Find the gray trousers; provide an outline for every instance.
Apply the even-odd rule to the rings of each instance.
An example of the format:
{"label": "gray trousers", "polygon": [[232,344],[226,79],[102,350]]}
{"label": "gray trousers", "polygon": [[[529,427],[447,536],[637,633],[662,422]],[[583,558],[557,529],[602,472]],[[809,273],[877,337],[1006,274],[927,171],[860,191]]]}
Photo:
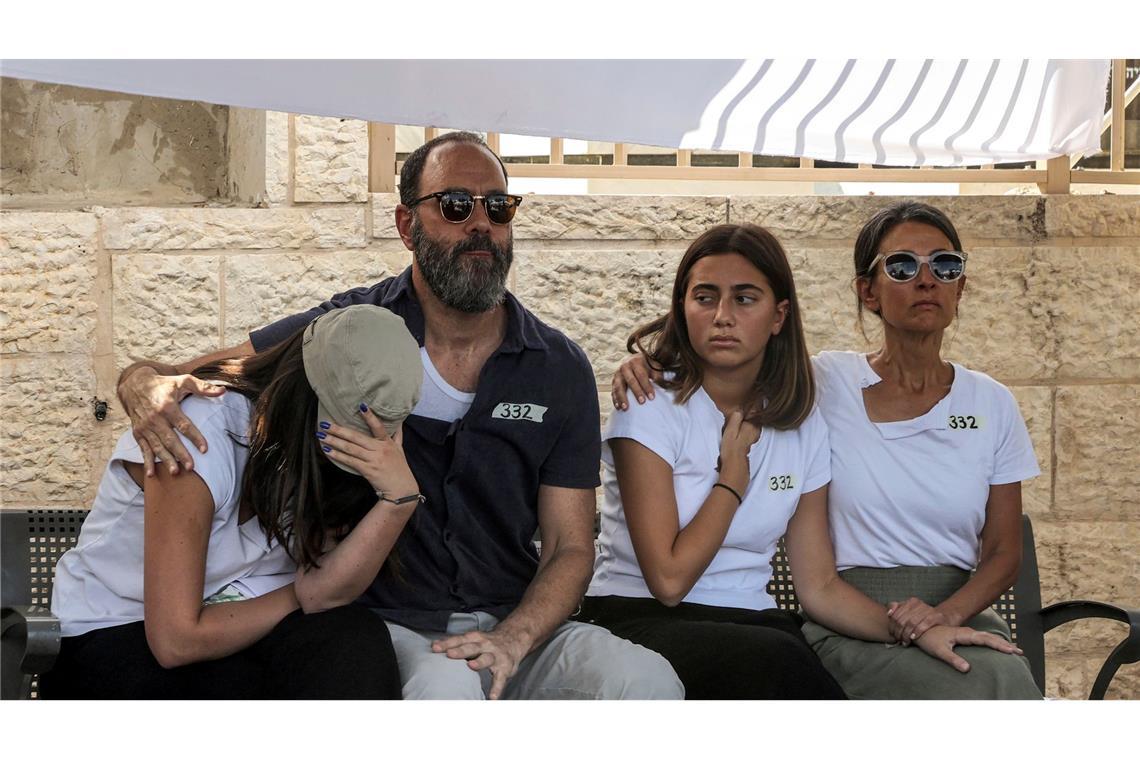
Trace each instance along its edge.
{"label": "gray trousers", "polygon": [[[684,688],[669,663],[660,654],[615,636],[599,626],[568,621],[555,630],[551,637],[522,660],[515,675],[509,679],[503,693],[504,699],[684,699]],[[489,631],[500,621],[486,612],[451,614],[446,632],[415,630],[387,622],[402,678],[404,699],[485,699],[491,685],[490,670],[472,671],[464,659],[454,659],[431,651],[431,643],[442,638],[476,630]]]}

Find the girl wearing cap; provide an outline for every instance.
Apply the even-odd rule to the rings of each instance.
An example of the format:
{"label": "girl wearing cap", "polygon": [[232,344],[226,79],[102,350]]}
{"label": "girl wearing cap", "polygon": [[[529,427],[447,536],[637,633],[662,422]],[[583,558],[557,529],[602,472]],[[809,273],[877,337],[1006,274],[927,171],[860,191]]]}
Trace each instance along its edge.
{"label": "girl wearing cap", "polygon": [[[58,561],[51,609],[60,620],[63,638],[57,665],[39,683],[44,698],[399,698],[402,688],[385,622],[347,597],[334,604],[325,587],[331,578],[340,593],[351,593],[351,573],[344,569],[346,556],[371,582],[417,503],[417,487],[400,450],[399,423],[415,405],[422,373],[418,347],[397,316],[375,306],[355,306],[327,313],[269,352],[201,367],[194,374],[229,389],[218,397],[192,396],[182,402],[183,410],[205,436],[209,447],[197,457],[194,470],[172,476],[164,467],[145,478],[137,442],[126,432],[116,445],[77,545]],[[357,506],[366,490],[376,505],[362,513]]]}
{"label": "girl wearing cap", "polygon": [[[830,431],[831,482],[827,510],[814,513],[808,530],[795,530],[798,517],[788,527],[787,546],[799,599],[811,620],[802,629],[815,651],[851,698],[919,698],[1040,699],[1026,662],[1010,641],[1009,629],[989,605],[1015,580],[1020,560],[1021,481],[1039,473],[1026,428],[1010,391],[987,376],[941,359],[942,336],[955,317],[964,287],[966,258],[953,225],[943,212],[924,203],[900,202],[879,212],[862,228],[854,251],[859,314],[868,309],[883,322],[883,344],[873,353],[823,352],[813,359],[820,407]],[[635,357],[615,377],[615,404],[623,405],[626,385],[640,397],[653,394],[642,359]],[[830,610],[820,609],[821,591],[841,585],[861,590],[856,604]]]}

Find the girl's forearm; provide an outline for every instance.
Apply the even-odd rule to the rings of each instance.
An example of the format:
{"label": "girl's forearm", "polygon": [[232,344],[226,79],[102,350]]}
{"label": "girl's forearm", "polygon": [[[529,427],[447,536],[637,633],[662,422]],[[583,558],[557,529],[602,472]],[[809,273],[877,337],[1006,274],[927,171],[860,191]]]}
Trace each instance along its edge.
{"label": "girl's forearm", "polygon": [[147,619],[146,634],[152,652],[163,667],[170,668],[208,660],[219,659],[243,650],[263,638],[287,615],[299,607],[292,583],[283,587],[253,599],[207,605],[200,610],[197,619],[181,626],[174,625],[160,626]]}
{"label": "girl's forearm", "polygon": [[303,610],[307,613],[318,612],[353,602],[364,592],[376,577],[415,508],[415,503],[400,505],[379,501],[347,536],[319,559],[320,566],[299,570],[296,581],[297,597]]}

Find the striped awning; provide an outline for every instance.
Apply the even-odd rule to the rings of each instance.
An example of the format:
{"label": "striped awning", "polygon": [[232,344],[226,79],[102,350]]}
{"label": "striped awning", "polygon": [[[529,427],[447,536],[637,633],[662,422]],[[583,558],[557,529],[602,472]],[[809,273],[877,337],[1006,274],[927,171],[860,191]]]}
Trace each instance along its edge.
{"label": "striped awning", "polygon": [[535,60],[321,60],[10,60],[0,63],[2,75],[128,93],[307,114],[347,117],[389,123],[473,129],[478,131],[631,143],[686,149],[710,149],[894,166],[960,166],[1042,159],[1098,149],[1110,60],[882,60],[758,59],[754,60]]}

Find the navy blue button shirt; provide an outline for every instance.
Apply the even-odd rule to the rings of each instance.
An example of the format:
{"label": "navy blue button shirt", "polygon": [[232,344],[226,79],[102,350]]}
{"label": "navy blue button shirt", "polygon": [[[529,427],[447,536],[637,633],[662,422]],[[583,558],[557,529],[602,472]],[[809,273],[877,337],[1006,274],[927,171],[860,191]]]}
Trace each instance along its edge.
{"label": "navy blue button shirt", "polygon": [[[451,423],[411,414],[405,422],[403,438],[404,452],[426,502],[417,508],[395,546],[396,563],[388,562],[361,600],[391,621],[413,628],[443,631],[452,612],[484,611],[503,618],[518,604],[536,572],[538,559],[532,540],[536,530],[539,485],[591,489],[599,486],[600,426],[595,377],[584,351],[560,332],[541,322],[508,293],[505,304],[508,318],[505,339],[481,370],[473,403],[465,416]],[[346,291],[310,310],[283,319],[249,334],[256,351],[275,345],[327,310],[362,303],[380,305],[401,316],[420,345],[424,345],[424,316],[414,293],[410,270],[372,286]]]}

